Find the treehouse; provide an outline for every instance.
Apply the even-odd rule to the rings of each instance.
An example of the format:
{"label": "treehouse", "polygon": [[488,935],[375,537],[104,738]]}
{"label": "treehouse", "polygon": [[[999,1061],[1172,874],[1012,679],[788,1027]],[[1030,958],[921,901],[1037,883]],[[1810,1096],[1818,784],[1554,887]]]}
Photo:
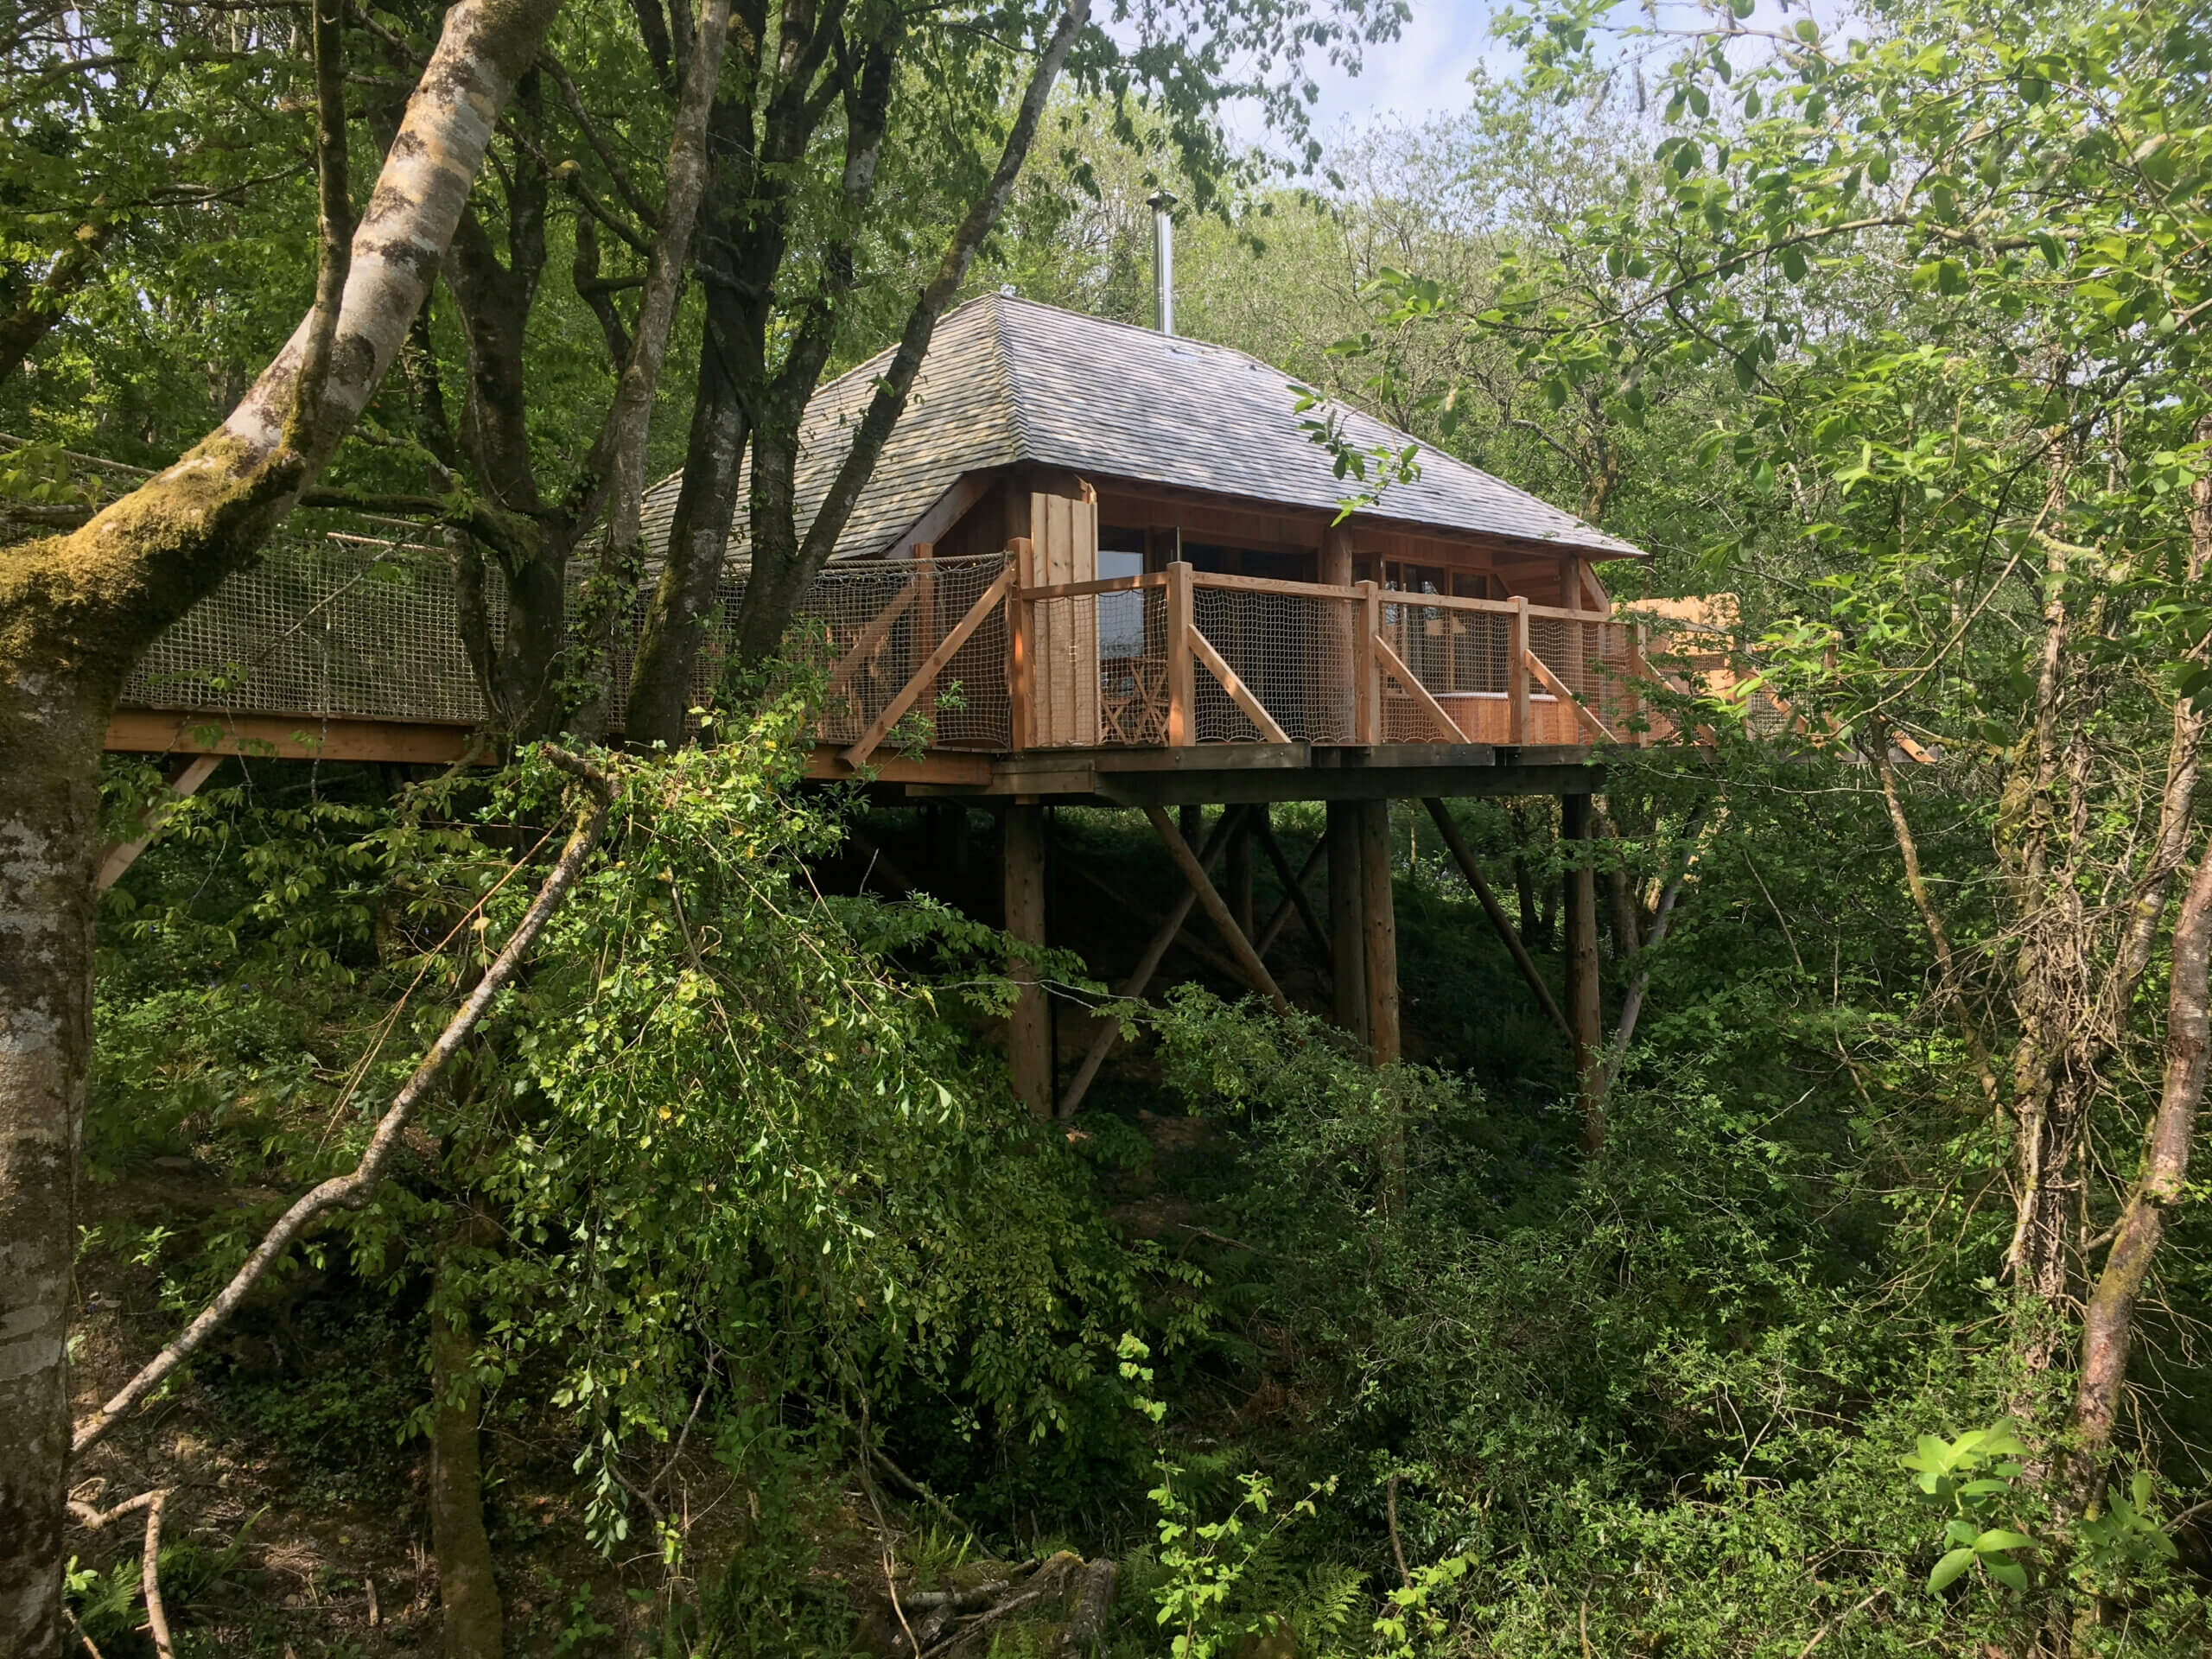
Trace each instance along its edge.
{"label": "treehouse", "polygon": [[[1009,931],[1043,942],[1045,806],[1060,801],[1142,809],[1189,888],[1124,991],[1140,995],[1194,902],[1205,908],[1244,982],[1283,1004],[1264,957],[1281,926],[1256,927],[1249,899],[1253,849],[1267,852],[1331,973],[1336,1014],[1382,1059],[1399,1047],[1386,810],[1391,798],[1426,799],[1547,1011],[1585,1058],[1596,1051],[1595,910],[1586,870],[1568,883],[1569,985],[1554,1002],[1440,806],[1452,796],[1559,794],[1567,835],[1584,834],[1603,748],[1671,734],[1642,696],[1652,679],[1638,627],[1617,617],[1592,566],[1644,556],[1569,514],[1353,410],[1322,411],[1354,449],[1413,451],[1419,468],[1351,514],[1340,509],[1347,486],[1284,373],[1239,352],[993,294],[944,317],[911,397],[826,568],[804,596],[791,649],[813,659],[822,692],[810,776],[861,779],[891,800],[976,804],[1000,815]],[[287,547],[228,582],[162,640],[127,689],[109,747],[190,756],[245,750],[396,761],[460,760],[483,712],[461,645],[446,560],[402,538],[336,533]],[[887,353],[824,385],[808,410],[798,478],[802,533],[844,455]],[[1096,1060],[1060,1096],[1043,996],[1027,993],[1009,1033],[1017,1090],[1041,1111],[1079,1099]],[[1268,830],[1270,803],[1329,802],[1326,846],[1294,871]],[[650,569],[664,549],[680,479],[649,491],[643,515]],[[727,615],[741,597],[749,557],[740,520],[719,595]],[[1304,888],[1326,859],[1329,921],[1315,916]],[[720,668],[710,649],[697,672],[702,702]],[[628,671],[617,651],[615,726]],[[1227,899],[1209,872],[1228,860]],[[1196,808],[1223,806],[1209,833]]]}

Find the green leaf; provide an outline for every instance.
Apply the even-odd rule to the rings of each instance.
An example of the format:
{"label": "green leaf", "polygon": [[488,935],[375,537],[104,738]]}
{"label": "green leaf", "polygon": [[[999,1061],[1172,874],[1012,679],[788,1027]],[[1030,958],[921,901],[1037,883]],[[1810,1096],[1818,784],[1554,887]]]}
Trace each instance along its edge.
{"label": "green leaf", "polygon": [[1956,1580],[1976,1560],[1975,1552],[1967,1547],[1952,1549],[1941,1558],[1929,1575],[1926,1587],[1932,1592],[1940,1592]]}
{"label": "green leaf", "polygon": [[2024,1592],[2028,1583],[2026,1573],[2023,1567],[2013,1562],[1984,1559],[1982,1565],[1990,1576],[2018,1592]]}
{"label": "green leaf", "polygon": [[1991,1529],[1981,1533],[1974,1539],[1972,1548],[1978,1553],[1986,1554],[1992,1551],[2036,1548],[2035,1540],[2022,1534],[2005,1529]]}

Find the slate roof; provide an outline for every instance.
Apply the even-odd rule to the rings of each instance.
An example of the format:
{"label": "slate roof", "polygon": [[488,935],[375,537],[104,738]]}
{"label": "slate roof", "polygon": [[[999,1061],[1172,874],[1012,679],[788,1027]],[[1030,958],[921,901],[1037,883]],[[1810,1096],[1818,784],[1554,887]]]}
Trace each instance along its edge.
{"label": "slate roof", "polygon": [[[1346,491],[1326,450],[1309,441],[1284,372],[1239,351],[1087,316],[1016,297],[988,294],[951,310],[940,321],[910,401],[849,520],[836,557],[880,556],[963,474],[1028,461],[1106,477],[1211,492],[1276,505],[1334,511]],[[1640,550],[1476,468],[1422,446],[1418,480],[1389,486],[1380,505],[1355,517],[1417,528],[1477,533],[1585,550],[1602,558],[1643,556]],[[850,444],[852,432],[890,355],[887,351],[821,388],[808,408],[797,480],[801,533]],[[664,549],[681,474],[655,484],[644,500],[644,529],[649,556]],[[1364,414],[1332,405],[1354,444],[1402,448],[1414,439]],[[745,559],[742,509],[729,556]]]}

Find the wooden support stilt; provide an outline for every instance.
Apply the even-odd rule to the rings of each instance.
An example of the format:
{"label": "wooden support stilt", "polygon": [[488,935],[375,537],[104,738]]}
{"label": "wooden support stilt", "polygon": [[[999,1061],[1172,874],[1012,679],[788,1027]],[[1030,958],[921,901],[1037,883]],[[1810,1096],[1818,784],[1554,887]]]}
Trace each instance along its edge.
{"label": "wooden support stilt", "polygon": [[1387,800],[1357,803],[1363,897],[1362,915],[1369,1052],[1377,1067],[1395,1063],[1402,1055],[1395,927],[1389,842],[1389,804]]}
{"label": "wooden support stilt", "polygon": [[1594,872],[1588,859],[1592,798],[1586,793],[1561,797],[1561,840],[1571,849],[1563,897],[1567,995],[1565,1010],[1570,1027],[1581,1129],[1581,1144],[1586,1153],[1596,1153],[1603,1145],[1606,1130],[1601,1072],[1603,1039],[1598,944],[1598,916]]}
{"label": "wooden support stilt", "polygon": [[1325,837],[1332,955],[1334,964],[1334,1014],[1337,1023],[1363,1052],[1369,1043],[1365,969],[1365,942],[1363,919],[1364,898],[1357,802],[1333,801],[1327,803]]}
{"label": "wooden support stilt", "polygon": [[1207,873],[1163,808],[1147,805],[1144,810],[1155,831],[1230,949],[1251,980],[1261,986],[1271,1004],[1287,1017],[1293,1008],[1236,921]]}
{"label": "wooden support stilt", "polygon": [[1225,896],[1239,929],[1249,939],[1257,937],[1254,921],[1254,890],[1253,829],[1255,823],[1265,825],[1268,808],[1263,804],[1247,809],[1242,817],[1236,831],[1230,841],[1224,877]]}
{"label": "wooden support stilt", "polygon": [[[1183,891],[1159,925],[1134,969],[1120,988],[1118,996],[1128,1001],[1143,995],[1166,954],[1183,928],[1198,895],[1186,882]],[[1117,1022],[1109,1022],[1096,1033],[1058,1107],[1058,1116],[1063,1120],[1073,1117],[1097,1072],[1120,1034]],[[1210,868],[1218,854],[1226,832],[1232,827],[1226,813],[1198,855],[1202,867]]]}
{"label": "wooden support stilt", "polygon": [[[1141,922],[1159,929],[1166,924],[1162,913],[1084,866],[1071,863],[1068,868],[1080,880],[1090,885],[1115,906]],[[1174,947],[1189,952],[1193,958],[1228,977],[1261,991],[1240,963],[1186,929],[1170,937]],[[1221,825],[1217,822],[1215,832],[1217,836]],[[1209,845],[1217,845],[1209,836]]]}
{"label": "wooden support stilt", "polygon": [[1573,1033],[1520,936],[1477,865],[1461,832],[1442,800],[1431,798],[1425,803],[1457,865],[1477,896],[1493,929],[1497,932],[1547,1016],[1571,1046],[1574,1040]]}
{"label": "wooden support stilt", "polygon": [[143,835],[134,840],[112,845],[104,851],[96,879],[96,892],[105,893],[157,836],[162,826],[179,799],[194,795],[225,758],[218,753],[192,756],[168,780],[171,798],[149,807],[141,820]]}
{"label": "wooden support stilt", "polygon": [[1256,834],[1284,888],[1284,897],[1258,943],[1259,952],[1264,957],[1287,912],[1294,908],[1325,965],[1333,971],[1332,944],[1314,911],[1306,892],[1306,883],[1323,852],[1323,844],[1318,844],[1301,869],[1294,873],[1262,809],[1255,822]]}
{"label": "wooden support stilt", "polygon": [[[1020,943],[1042,947],[1046,941],[1044,808],[1014,804],[1007,809],[1004,822],[1003,852],[1006,931]],[[1039,1117],[1049,1117],[1052,1104],[1049,1011],[1033,963],[1025,957],[1010,957],[1007,969],[1019,988],[1007,1024],[1009,1068],[1014,1092]]]}

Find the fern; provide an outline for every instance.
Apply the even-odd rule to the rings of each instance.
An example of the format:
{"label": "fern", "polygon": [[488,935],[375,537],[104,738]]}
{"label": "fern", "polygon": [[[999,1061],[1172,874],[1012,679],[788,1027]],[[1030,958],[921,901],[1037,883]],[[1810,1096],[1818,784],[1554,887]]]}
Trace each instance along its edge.
{"label": "fern", "polygon": [[1338,1563],[1319,1563],[1310,1568],[1290,1608],[1289,1618],[1301,1654],[1319,1656],[1339,1650],[1340,1640],[1367,1612],[1367,1599],[1363,1590],[1365,1574],[1355,1567]]}

